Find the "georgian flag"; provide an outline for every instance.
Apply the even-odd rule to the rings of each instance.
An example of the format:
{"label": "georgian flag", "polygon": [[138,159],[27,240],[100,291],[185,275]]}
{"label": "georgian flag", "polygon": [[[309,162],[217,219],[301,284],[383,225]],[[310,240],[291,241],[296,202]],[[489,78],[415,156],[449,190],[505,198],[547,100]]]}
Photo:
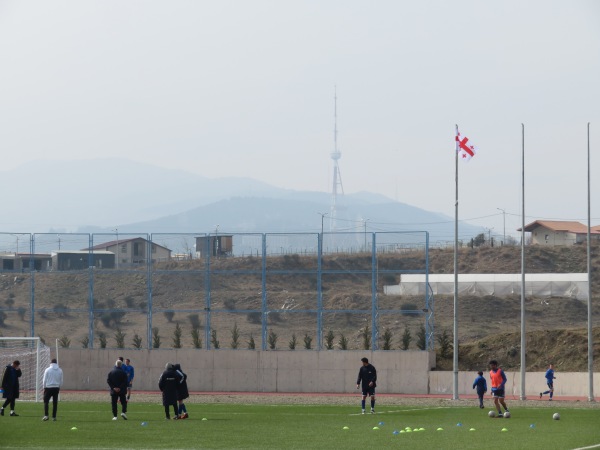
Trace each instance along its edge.
{"label": "georgian flag", "polygon": [[468,137],[462,137],[460,133],[457,130],[456,141],[457,141],[458,155],[459,159],[463,160],[467,163],[476,153],[477,147],[470,143]]}

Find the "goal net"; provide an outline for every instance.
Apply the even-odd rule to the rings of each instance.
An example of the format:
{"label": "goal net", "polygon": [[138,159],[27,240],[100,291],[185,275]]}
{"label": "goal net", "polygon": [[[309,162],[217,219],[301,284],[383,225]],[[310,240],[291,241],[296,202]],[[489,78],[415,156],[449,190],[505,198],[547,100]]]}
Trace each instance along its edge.
{"label": "goal net", "polygon": [[44,371],[50,364],[50,348],[45,345],[41,342],[39,337],[30,338],[26,337],[0,337],[0,376],[2,375],[6,366],[11,364],[16,360],[20,361],[20,368],[23,374],[19,379],[19,400],[42,401],[42,379]]}

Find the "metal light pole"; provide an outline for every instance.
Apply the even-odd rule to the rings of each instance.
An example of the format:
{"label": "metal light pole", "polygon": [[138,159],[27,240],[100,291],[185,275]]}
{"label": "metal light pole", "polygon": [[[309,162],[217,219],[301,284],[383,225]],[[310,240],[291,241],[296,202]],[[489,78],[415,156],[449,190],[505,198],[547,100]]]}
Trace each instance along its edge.
{"label": "metal light pole", "polygon": [[591,195],[590,164],[590,124],[588,121],[587,128],[587,261],[588,283],[588,303],[587,307],[588,319],[587,329],[588,343],[588,373],[589,393],[588,399],[591,403],[595,401],[594,392],[594,352],[593,329],[592,302],[592,275],[591,252]]}
{"label": "metal light pole", "polygon": [[503,215],[503,245],[507,244],[506,243],[506,233],[505,218],[506,210],[501,208],[495,208],[498,210],[502,211]]}
{"label": "metal light pole", "polygon": [[520,331],[521,335],[521,344],[520,367],[521,372],[520,389],[520,400],[526,400],[526,325],[525,302],[526,295],[525,276],[525,195],[525,148],[524,125],[522,123],[522,144],[521,167],[521,179],[522,179],[521,194],[521,254],[521,327]]}
{"label": "metal light pole", "polygon": [[369,219],[363,219],[364,229],[364,247],[365,253],[367,250],[367,221],[368,223]]}

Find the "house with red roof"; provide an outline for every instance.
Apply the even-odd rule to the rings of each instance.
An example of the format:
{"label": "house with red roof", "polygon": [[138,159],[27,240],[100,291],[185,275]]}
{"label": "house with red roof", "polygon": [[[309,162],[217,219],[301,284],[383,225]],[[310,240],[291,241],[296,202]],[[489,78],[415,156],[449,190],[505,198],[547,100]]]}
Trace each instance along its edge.
{"label": "house with red roof", "polygon": [[[576,221],[561,221],[537,220],[525,226],[525,232],[531,233],[531,245],[562,246],[586,243],[588,230],[586,225]],[[600,239],[600,225],[590,228],[591,239]],[[522,231],[519,227],[518,231]]]}

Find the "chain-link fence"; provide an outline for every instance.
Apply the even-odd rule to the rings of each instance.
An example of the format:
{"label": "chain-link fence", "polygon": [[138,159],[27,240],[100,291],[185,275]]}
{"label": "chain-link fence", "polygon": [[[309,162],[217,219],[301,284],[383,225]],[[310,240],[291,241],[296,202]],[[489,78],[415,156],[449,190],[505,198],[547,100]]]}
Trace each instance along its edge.
{"label": "chain-link fence", "polygon": [[429,291],[423,296],[407,298],[383,295],[384,287],[399,283],[403,274],[416,273],[429,275],[428,233],[423,232],[342,233],[160,234],[124,234],[115,229],[113,233],[87,234],[54,234],[0,233],[0,332],[6,336],[36,335],[66,347],[248,349],[364,349],[433,348],[433,299]]}

